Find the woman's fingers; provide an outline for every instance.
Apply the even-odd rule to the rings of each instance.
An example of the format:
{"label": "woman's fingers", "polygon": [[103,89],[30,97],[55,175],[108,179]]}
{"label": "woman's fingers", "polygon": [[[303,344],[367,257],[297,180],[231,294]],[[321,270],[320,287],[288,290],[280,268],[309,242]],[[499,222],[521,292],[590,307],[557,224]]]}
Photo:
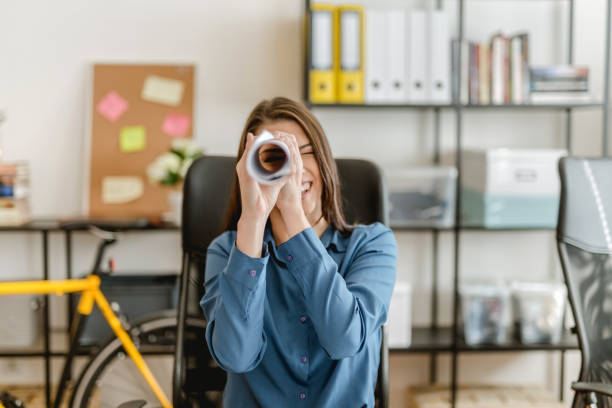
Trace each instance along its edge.
{"label": "woman's fingers", "polygon": [[301,161],[301,157],[298,144],[295,135],[283,132],[277,131],[275,134],[275,138],[285,143],[289,149],[291,156],[291,164],[292,174],[297,174],[301,169],[302,165]]}

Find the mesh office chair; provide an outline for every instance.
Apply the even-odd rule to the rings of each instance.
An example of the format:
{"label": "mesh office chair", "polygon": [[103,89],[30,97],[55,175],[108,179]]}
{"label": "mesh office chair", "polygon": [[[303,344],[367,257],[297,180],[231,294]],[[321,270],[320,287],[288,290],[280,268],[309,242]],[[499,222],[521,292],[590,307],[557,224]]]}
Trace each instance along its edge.
{"label": "mesh office chair", "polygon": [[[173,406],[178,407],[186,406],[186,399],[189,395],[202,406],[214,404],[211,391],[222,391],[225,383],[225,374],[220,368],[211,366],[212,359],[207,350],[203,333],[201,339],[201,348],[189,351],[184,343],[184,322],[187,315],[200,316],[204,318],[199,306],[199,301],[203,294],[203,281],[206,250],[212,240],[221,233],[220,228],[231,191],[235,168],[235,159],[230,157],[214,156],[207,156],[196,160],[190,168],[185,180],[182,225],[183,262],[179,298],[179,322],[173,384]],[[367,224],[378,221],[386,224],[385,190],[380,171],[374,164],[363,160],[340,159],[336,160],[342,186],[343,206],[348,223],[357,222]],[[375,394],[377,407],[388,408],[388,350],[383,328],[380,364]],[[204,392],[208,394],[199,396],[195,394]]]}
{"label": "mesh office chair", "polygon": [[573,406],[580,408],[587,407],[608,408],[612,407],[612,239],[611,235],[612,219],[612,159],[591,159],[565,158],[560,161],[559,167],[561,178],[561,201],[557,231],[558,248],[571,306],[576,324],[576,330],[582,357],[579,381],[572,384],[572,388],[576,391]]}

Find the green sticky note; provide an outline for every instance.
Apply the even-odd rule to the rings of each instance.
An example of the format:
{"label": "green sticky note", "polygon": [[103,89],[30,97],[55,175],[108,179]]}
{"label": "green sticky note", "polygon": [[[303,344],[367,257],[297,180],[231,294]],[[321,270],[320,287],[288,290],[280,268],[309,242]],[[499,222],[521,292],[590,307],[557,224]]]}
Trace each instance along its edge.
{"label": "green sticky note", "polygon": [[120,150],[123,152],[135,152],[143,150],[146,146],[146,134],[144,126],[130,126],[128,127],[123,127],[120,132]]}

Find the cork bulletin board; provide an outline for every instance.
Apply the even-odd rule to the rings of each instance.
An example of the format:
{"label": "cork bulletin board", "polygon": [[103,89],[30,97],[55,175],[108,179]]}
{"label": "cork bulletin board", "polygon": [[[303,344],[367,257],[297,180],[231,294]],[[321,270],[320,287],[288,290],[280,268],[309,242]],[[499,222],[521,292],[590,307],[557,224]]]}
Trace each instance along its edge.
{"label": "cork bulletin board", "polygon": [[149,182],[145,169],[160,155],[168,151],[174,138],[191,138],[193,126],[193,98],[195,66],[191,65],[127,65],[95,64],[93,70],[90,116],[90,136],[86,147],[88,156],[88,170],[86,206],[90,217],[120,218],[139,217],[158,217],[169,210],[168,198],[169,188]]}

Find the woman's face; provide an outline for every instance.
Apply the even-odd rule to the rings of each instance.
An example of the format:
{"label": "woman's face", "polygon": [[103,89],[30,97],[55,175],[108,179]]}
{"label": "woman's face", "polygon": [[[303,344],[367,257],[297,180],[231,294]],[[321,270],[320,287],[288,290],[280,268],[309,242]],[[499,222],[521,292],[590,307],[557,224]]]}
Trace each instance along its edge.
{"label": "woman's face", "polygon": [[303,189],[302,194],[302,205],[305,215],[312,226],[320,220],[322,213],[322,183],[319,169],[312,146],[309,139],[299,124],[292,120],[278,120],[276,121],[263,123],[256,133],[258,134],[265,129],[274,134],[275,131],[293,134],[296,138],[301,154],[303,166],[302,185]]}

